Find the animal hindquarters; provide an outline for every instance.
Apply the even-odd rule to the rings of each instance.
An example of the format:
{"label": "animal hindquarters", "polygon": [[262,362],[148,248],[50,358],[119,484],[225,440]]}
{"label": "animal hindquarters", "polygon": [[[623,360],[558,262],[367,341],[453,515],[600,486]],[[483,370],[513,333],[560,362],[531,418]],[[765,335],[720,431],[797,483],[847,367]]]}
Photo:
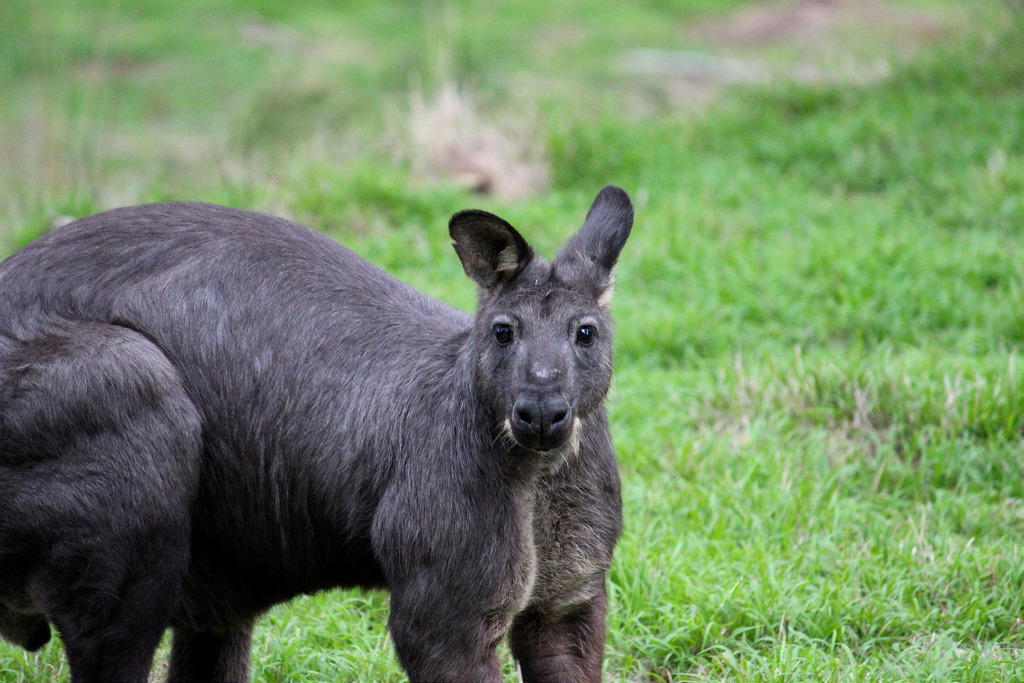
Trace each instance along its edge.
{"label": "animal hindquarters", "polygon": [[188,561],[190,529],[189,512],[196,489],[201,451],[200,418],[172,364],[154,344],[135,331],[100,323],[59,321],[24,327],[18,339],[0,337],[0,597],[0,602],[20,613],[42,615],[56,627],[64,641],[73,681],[100,680],[146,680],[154,653],[174,607]]}

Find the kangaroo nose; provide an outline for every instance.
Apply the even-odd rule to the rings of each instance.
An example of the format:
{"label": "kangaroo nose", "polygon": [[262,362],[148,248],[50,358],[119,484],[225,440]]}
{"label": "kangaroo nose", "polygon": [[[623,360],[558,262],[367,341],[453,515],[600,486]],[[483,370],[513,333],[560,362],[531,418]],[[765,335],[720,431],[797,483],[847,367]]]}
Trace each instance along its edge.
{"label": "kangaroo nose", "polygon": [[569,406],[562,397],[554,397],[539,400],[522,398],[516,402],[514,409],[514,415],[520,426],[527,429],[543,439],[559,428],[563,426],[568,416]]}

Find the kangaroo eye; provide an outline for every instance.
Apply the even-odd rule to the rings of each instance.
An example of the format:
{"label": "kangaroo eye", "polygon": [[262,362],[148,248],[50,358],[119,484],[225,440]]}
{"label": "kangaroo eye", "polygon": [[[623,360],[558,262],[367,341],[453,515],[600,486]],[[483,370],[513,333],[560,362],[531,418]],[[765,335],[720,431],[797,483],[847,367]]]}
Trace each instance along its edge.
{"label": "kangaroo eye", "polygon": [[493,332],[496,343],[501,346],[505,346],[512,342],[513,338],[512,326],[502,323],[494,324]]}
{"label": "kangaroo eye", "polygon": [[583,325],[578,328],[576,334],[576,343],[582,346],[591,346],[596,338],[596,328],[591,325]]}

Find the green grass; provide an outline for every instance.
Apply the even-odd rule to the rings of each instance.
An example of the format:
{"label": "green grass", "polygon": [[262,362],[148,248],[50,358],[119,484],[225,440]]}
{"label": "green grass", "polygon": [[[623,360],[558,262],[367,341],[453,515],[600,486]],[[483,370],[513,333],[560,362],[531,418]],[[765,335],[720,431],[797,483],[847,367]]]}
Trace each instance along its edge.
{"label": "green grass", "polygon": [[[500,212],[547,255],[570,233],[603,183],[621,183],[637,200],[637,224],[621,259],[613,308],[618,325],[616,379],[609,405],[624,484],[626,528],[611,575],[606,678],[633,681],[1024,681],[1024,88],[1024,15],[997,0],[902,3],[947,18],[940,35],[911,53],[889,54],[892,77],[862,87],[833,83],[724,89],[705,107],[673,107],[662,82],[621,73],[618,52],[631,47],[700,48],[687,27],[745,5],[740,1],[521,3],[508,10],[469,0],[434,3],[229,3],[7,0],[0,16],[0,254],[31,240],[61,216],[76,216],[120,204],[163,199],[203,199],[290,215],[344,241],[398,276],[462,308],[471,308],[474,294],[448,244],[444,223],[453,211],[472,205]],[[410,90],[432,91],[452,79],[474,94],[485,117],[537,110],[535,137],[548,149],[551,191],[515,202],[469,194],[450,181],[417,178],[397,144]],[[260,621],[253,646],[254,680],[404,680],[386,636],[387,595],[333,591],[279,606]],[[56,641],[35,656],[0,643],[0,680],[67,680],[67,669]],[[782,49],[774,45],[742,53],[774,60]]]}

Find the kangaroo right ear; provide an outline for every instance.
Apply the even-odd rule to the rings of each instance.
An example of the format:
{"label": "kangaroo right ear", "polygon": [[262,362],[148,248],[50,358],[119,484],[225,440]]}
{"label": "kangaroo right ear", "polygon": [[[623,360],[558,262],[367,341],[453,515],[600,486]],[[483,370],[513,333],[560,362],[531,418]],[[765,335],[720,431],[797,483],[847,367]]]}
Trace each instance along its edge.
{"label": "kangaroo right ear", "polygon": [[591,282],[599,305],[606,308],[611,300],[613,280],[613,270],[622,249],[631,232],[634,214],[632,204],[627,193],[619,187],[605,186],[596,197],[581,228],[559,251],[555,261],[567,271],[568,277]]}
{"label": "kangaroo right ear", "polygon": [[619,187],[610,185],[603,188],[596,197],[581,228],[564,246],[558,255],[559,259],[583,258],[592,262],[608,273],[612,271],[620,253],[631,231],[634,215],[632,204],[627,193]]}
{"label": "kangaroo right ear", "polygon": [[449,223],[449,233],[467,276],[483,288],[489,290],[514,278],[532,259],[533,251],[522,236],[507,222],[494,214],[478,210],[464,210],[453,215]]}

